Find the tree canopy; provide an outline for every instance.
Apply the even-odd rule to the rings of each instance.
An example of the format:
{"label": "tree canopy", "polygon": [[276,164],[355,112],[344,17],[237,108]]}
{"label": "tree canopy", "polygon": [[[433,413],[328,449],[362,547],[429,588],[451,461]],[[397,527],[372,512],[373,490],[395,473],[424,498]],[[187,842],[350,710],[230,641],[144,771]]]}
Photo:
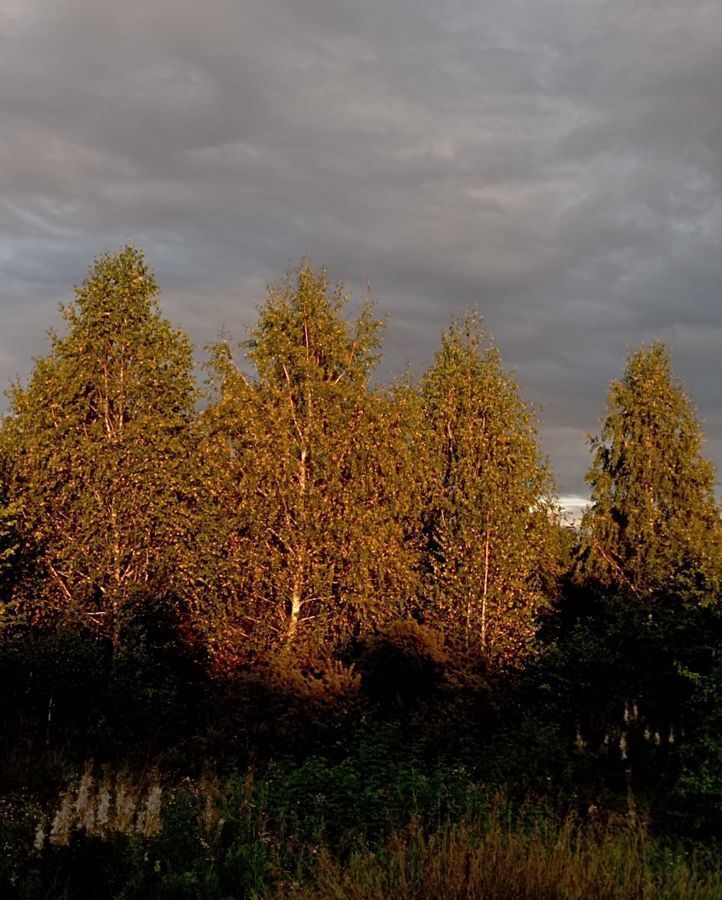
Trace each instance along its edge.
{"label": "tree canopy", "polygon": [[245,350],[252,375],[236,365],[227,343],[216,346],[212,368],[219,395],[204,416],[208,453],[216,462],[214,496],[219,496],[225,522],[226,610],[221,609],[224,635],[234,634],[248,645],[294,643],[305,636],[349,635],[398,615],[415,589],[417,564],[414,526],[418,493],[415,487],[413,435],[407,427],[414,405],[400,390],[394,393],[370,388],[368,379],[378,358],[382,325],[367,299],[356,319],[345,318],[347,297],[340,283],[332,287],[325,270],[315,271],[304,262],[279,285],[271,285]]}
{"label": "tree canopy", "polygon": [[[130,247],[98,259],[63,315],[67,329],[52,335],[49,355],[38,360],[27,386],[13,385],[10,409],[0,428],[0,589],[30,623],[70,622],[119,644],[127,611],[146,598],[173,598],[187,625],[216,661],[235,665],[277,651],[338,648],[401,617],[433,625],[466,649],[502,666],[522,660],[534,641],[540,613],[554,601],[564,560],[551,471],[539,445],[536,416],[475,316],[452,322],[426,375],[387,386],[373,382],[385,325],[366,296],[353,316],[347,291],[305,260],[269,287],[241,356],[226,337],[211,348],[207,404],[200,409],[191,344],[161,316],[155,279],[139,250]],[[577,574],[641,597],[665,590],[696,599],[714,597],[720,583],[722,542],[712,466],[699,455],[703,434],[685,390],[673,376],[667,349],[657,343],[630,356],[623,378],[612,383],[600,436],[592,441],[594,461],[588,477],[593,501],[582,525]]]}
{"label": "tree canopy", "polygon": [[16,383],[10,391],[11,409],[1,428],[2,459],[9,500],[19,505],[16,524],[25,556],[25,577],[17,589],[27,613],[36,619],[73,619],[119,641],[125,607],[137,596],[170,591],[185,526],[183,496],[189,483],[190,431],[196,398],[191,347],[187,338],[162,319],[157,304],[157,284],[140,251],[128,246],[120,252],[99,258],[76,294],[75,302],[62,310],[68,332],[51,334],[51,353],[39,360],[26,388]]}
{"label": "tree canopy", "polygon": [[722,536],[719,511],[714,496],[714,467],[701,456],[703,433],[692,403],[684,387],[673,374],[670,353],[660,342],[639,348],[628,358],[622,379],[612,381],[599,436],[592,438],[593,464],[587,476],[593,503],[583,518],[583,571],[608,585],[645,597],[659,590],[706,596],[720,588]]}
{"label": "tree canopy", "polygon": [[547,599],[555,576],[554,537],[556,531],[552,476],[537,441],[534,416],[521,398],[514,377],[504,371],[499,351],[489,343],[477,319],[472,316],[454,324],[443,336],[441,346],[422,386],[430,439],[434,448],[434,483],[428,515],[430,615],[444,628],[457,632],[467,646],[478,648],[493,658],[512,660],[523,652],[535,630],[535,618]]}

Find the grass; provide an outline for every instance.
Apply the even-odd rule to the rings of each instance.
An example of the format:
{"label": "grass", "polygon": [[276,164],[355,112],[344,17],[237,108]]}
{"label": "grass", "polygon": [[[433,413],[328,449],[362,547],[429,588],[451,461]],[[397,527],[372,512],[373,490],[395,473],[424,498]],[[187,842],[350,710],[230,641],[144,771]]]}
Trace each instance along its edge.
{"label": "grass", "polygon": [[[295,900],[475,900],[563,900],[722,900],[722,869],[713,854],[675,848],[648,834],[639,811],[595,813],[585,819],[556,811],[547,801],[513,803],[506,793],[486,794],[453,771],[437,778],[402,768],[357,772],[347,763],[331,765],[315,758],[299,768],[266,770],[263,777],[233,776],[222,782],[211,776],[162,789],[154,780],[134,780],[126,773],[93,773],[88,768],[62,792],[57,809],[48,814],[22,796],[0,823],[0,894],[21,900],[59,896],[74,900],[100,896],[125,900],[269,900],[274,897]],[[44,821],[46,839],[38,842],[37,822]]]}
{"label": "grass", "polygon": [[530,825],[506,821],[498,809],[485,820],[469,819],[426,833],[417,821],[393,835],[380,847],[361,846],[342,862],[328,846],[321,849],[301,884],[287,886],[282,895],[299,900],[388,900],[428,900],[462,900],[468,898],[483,900],[644,900],[651,898],[662,900],[719,900],[722,896],[722,876],[691,861],[663,850],[639,829],[582,827],[570,817],[556,826],[549,820]]}

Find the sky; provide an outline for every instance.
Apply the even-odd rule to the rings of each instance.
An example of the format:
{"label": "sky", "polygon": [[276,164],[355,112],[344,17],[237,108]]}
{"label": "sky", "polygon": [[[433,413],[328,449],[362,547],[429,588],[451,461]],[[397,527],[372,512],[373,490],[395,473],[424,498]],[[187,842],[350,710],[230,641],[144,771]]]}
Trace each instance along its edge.
{"label": "sky", "polygon": [[477,307],[509,368],[516,369],[525,397],[541,408],[541,438],[565,498],[583,497],[590,458],[585,436],[597,429],[609,380],[621,373],[625,357],[643,341],[663,339],[673,350],[676,371],[695,398],[708,438],[704,453],[720,468],[722,461],[722,288],[720,182],[722,6],[718,0],[434,0],[205,0],[0,0],[0,385],[29,375],[33,359],[47,350],[46,331],[58,324],[57,303],[68,302],[95,257],[130,240],[144,248],[161,284],[163,312],[203,346],[224,326],[241,340],[264,296],[264,286],[305,255],[358,293],[369,281],[380,311],[388,317],[383,375],[426,368],[451,317]]}

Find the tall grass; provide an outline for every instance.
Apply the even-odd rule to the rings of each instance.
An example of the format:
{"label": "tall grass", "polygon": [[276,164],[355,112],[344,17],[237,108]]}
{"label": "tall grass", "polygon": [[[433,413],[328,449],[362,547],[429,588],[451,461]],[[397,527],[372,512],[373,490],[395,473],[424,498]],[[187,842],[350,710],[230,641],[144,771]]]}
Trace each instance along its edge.
{"label": "tall grass", "polygon": [[717,859],[672,849],[646,832],[641,814],[596,812],[593,820],[562,815],[545,801],[512,804],[504,792],[483,796],[455,789],[453,777],[436,782],[405,770],[387,772],[387,781],[365,789],[346,767],[323,766],[318,759],[292,771],[267,771],[264,778],[233,776],[222,782],[210,774],[197,781],[163,787],[151,772],[143,780],[108,771],[95,775],[90,767],[62,793],[55,811],[31,822],[38,808],[19,805],[16,825],[0,820],[0,895],[27,900],[51,896],[178,900],[271,900],[455,900],[485,898],[492,900],[685,900],[722,900],[722,870]]}
{"label": "tall grass", "polygon": [[664,851],[638,829],[581,828],[571,817],[557,825],[547,819],[531,824],[508,821],[498,810],[485,819],[467,819],[427,833],[417,821],[393,835],[379,847],[362,846],[341,862],[329,847],[321,849],[303,884],[290,885],[284,895],[299,900],[318,898],[341,900],[461,900],[465,898],[492,900],[642,900],[663,900],[720,900],[722,896],[722,876],[697,866],[695,862]]}

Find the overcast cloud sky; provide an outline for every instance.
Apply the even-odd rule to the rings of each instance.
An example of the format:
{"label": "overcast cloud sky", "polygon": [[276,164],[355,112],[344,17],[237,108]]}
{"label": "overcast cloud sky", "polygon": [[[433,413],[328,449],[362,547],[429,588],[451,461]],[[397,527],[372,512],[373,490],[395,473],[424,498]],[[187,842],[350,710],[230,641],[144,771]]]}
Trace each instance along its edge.
{"label": "overcast cloud sky", "polygon": [[722,15],[719,0],[466,0],[424,3],[417,0],[123,0],[0,0],[0,382],[29,375],[33,357],[45,351],[44,331],[57,324],[57,303],[69,299],[94,257],[131,239],[145,249],[163,287],[163,310],[200,344],[210,341],[223,324],[241,339],[267,282],[305,254],[355,289],[369,279],[381,310],[388,315],[385,373],[427,366],[448,318],[476,304],[529,399],[543,406],[542,437],[565,494],[582,494],[589,457],[583,436],[596,428],[608,382],[639,342],[660,338],[672,345],[676,369],[696,399],[709,438],[705,453],[719,468],[722,461],[722,282],[720,244],[720,104]]}

